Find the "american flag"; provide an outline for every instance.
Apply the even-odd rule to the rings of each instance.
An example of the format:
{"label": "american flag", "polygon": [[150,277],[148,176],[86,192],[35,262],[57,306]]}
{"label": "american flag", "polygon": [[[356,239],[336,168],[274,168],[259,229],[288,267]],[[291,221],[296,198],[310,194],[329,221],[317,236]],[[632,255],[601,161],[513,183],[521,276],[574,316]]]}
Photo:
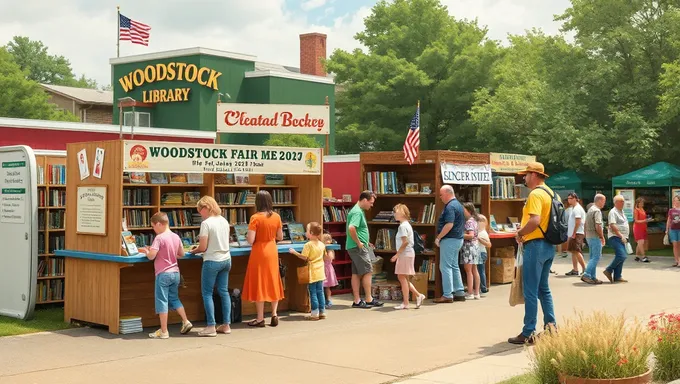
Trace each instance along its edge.
{"label": "american flag", "polygon": [[414,163],[418,155],[420,139],[419,138],[420,112],[420,108],[418,104],[417,110],[415,114],[411,120],[408,133],[403,147],[405,159],[411,165]]}
{"label": "american flag", "polygon": [[130,41],[134,44],[138,44],[148,46],[151,27],[147,25],[130,19],[119,13],[119,40],[124,41]]}

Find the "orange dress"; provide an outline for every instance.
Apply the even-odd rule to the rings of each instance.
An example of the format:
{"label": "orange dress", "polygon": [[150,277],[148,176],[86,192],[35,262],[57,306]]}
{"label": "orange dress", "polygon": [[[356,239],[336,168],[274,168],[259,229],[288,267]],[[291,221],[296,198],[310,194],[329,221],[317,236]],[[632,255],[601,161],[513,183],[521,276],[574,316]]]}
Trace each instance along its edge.
{"label": "orange dress", "polygon": [[284,291],[282,281],[279,272],[278,251],[276,243],[276,235],[278,230],[282,228],[281,217],[275,212],[268,218],[265,213],[257,213],[252,216],[248,229],[256,232],[255,240],[249,257],[242,294],[242,299],[253,302],[269,302],[278,301],[284,298]]}

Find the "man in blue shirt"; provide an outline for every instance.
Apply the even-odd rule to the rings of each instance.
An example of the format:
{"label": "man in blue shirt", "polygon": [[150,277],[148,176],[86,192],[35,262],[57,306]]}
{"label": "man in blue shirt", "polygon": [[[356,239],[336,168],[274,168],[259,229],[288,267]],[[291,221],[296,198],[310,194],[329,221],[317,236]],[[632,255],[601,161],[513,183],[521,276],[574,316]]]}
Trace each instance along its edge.
{"label": "man in blue shirt", "polygon": [[465,218],[462,204],[456,198],[453,188],[449,185],[443,185],[440,190],[440,198],[445,205],[438,222],[437,236],[434,244],[440,247],[440,253],[439,268],[442,275],[442,297],[434,299],[434,303],[451,303],[454,301],[465,301],[465,293],[459,266],[459,252],[463,244],[463,240]]}

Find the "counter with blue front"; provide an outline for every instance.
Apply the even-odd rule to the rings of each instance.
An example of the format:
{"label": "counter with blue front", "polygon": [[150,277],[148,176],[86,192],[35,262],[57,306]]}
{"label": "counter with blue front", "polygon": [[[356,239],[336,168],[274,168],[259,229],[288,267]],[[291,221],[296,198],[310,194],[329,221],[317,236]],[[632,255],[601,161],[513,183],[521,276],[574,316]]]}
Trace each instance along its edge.
{"label": "counter with blue front", "polygon": [[[120,319],[126,316],[140,316],[144,327],[155,326],[159,324],[154,308],[154,264],[143,255],[127,256],[67,250],[58,250],[55,255],[65,257],[66,286],[65,291],[65,322],[78,321],[108,326],[111,333],[119,334]],[[182,279],[179,292],[180,297],[190,321],[203,321],[205,316],[201,291],[201,277],[202,257],[187,254],[179,262]],[[300,252],[304,244],[278,244],[280,262],[288,268],[284,279],[285,297],[279,305],[279,310],[309,311],[309,301],[306,287],[297,283],[296,268],[302,265],[302,261],[287,252],[290,247]],[[231,248],[232,266],[229,278],[229,289],[242,289],[250,247]],[[242,314],[247,315],[255,313],[254,303],[242,302]],[[177,324],[182,320],[172,311],[168,322]],[[336,250],[340,248],[336,243],[327,247]]]}

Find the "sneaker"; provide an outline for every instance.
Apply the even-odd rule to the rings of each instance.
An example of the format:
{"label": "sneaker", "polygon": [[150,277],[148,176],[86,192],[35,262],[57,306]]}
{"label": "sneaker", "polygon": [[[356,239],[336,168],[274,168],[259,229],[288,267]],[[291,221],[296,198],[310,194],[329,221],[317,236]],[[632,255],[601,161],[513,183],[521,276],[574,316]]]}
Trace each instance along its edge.
{"label": "sneaker", "polygon": [[476,300],[480,300],[481,299],[481,295],[474,295],[474,299]]}
{"label": "sneaker", "polygon": [[384,303],[379,301],[374,298],[373,299],[371,302],[367,302],[366,305],[370,307],[381,307],[385,304]]}
{"label": "sneaker", "polygon": [[579,272],[575,270],[572,270],[564,275],[568,276],[579,276]]}
{"label": "sneaker", "polygon": [[408,309],[408,306],[405,306],[403,303],[399,305],[394,307],[395,310],[401,310]]}
{"label": "sneaker", "polygon": [[608,270],[604,270],[603,273],[607,278],[610,282],[611,283],[613,283],[614,282],[612,274],[612,272]]}
{"label": "sneaker", "polygon": [[215,329],[209,330],[205,329],[201,331],[198,334],[199,337],[216,337],[217,335],[217,333]]}
{"label": "sneaker", "polygon": [[473,300],[475,299],[475,295],[473,295],[469,294],[471,295],[466,295],[465,298],[467,300]]}
{"label": "sneaker", "polygon": [[327,318],[326,314],[324,313],[320,313],[319,315],[319,319],[322,320]]}
{"label": "sneaker", "polygon": [[644,263],[649,263],[652,261],[647,258],[649,257],[644,257],[641,261]]}
{"label": "sneaker", "polygon": [[188,321],[182,325],[180,332],[182,334],[186,334],[190,332],[193,327],[192,323],[189,321]]}
{"label": "sneaker", "polygon": [[562,258],[565,258],[569,256],[570,255],[566,252],[562,252],[561,255]]}
{"label": "sneaker", "polygon": [[423,294],[420,294],[416,299],[416,308],[420,308],[422,304],[423,300],[427,297]]}
{"label": "sneaker", "polygon": [[153,333],[150,333],[149,336],[150,338],[157,339],[168,339],[169,337],[169,332],[162,333],[161,329],[159,329]]}
{"label": "sneaker", "polygon": [[304,319],[310,321],[317,321],[321,318],[319,316],[307,315],[309,316],[305,316]]}
{"label": "sneaker", "polygon": [[642,260],[638,257],[634,257],[636,258],[634,259],[636,262],[640,262]]}
{"label": "sneaker", "polygon": [[368,307],[365,301],[364,300],[360,300],[358,303],[354,303],[352,304],[352,308],[366,308]]}
{"label": "sneaker", "polygon": [[331,308],[333,304],[332,301],[328,300],[325,306],[327,308]]}

